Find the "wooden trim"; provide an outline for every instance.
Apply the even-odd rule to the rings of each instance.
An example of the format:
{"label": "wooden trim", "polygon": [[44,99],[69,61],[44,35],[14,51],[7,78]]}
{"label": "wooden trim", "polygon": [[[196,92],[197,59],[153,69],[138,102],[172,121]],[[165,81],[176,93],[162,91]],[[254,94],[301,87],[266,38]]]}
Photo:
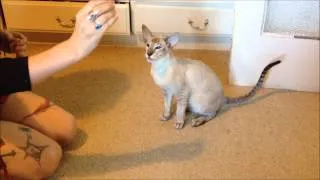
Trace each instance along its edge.
{"label": "wooden trim", "polygon": [[3,12],[2,7],[2,1],[0,1],[0,29],[4,29],[5,25],[5,21]]}

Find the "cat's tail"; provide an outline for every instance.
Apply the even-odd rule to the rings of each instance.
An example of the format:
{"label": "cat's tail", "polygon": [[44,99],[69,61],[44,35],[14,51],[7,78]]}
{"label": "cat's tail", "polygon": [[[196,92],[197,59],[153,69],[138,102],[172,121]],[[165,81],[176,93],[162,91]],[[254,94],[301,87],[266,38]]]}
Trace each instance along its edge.
{"label": "cat's tail", "polygon": [[226,104],[240,104],[247,101],[254,96],[259,89],[261,89],[263,83],[265,79],[265,77],[269,70],[274,66],[282,62],[280,61],[282,60],[277,60],[267,65],[262,72],[260,76],[258,81],[254,87],[248,94],[238,97],[233,98],[229,97],[226,97]]}

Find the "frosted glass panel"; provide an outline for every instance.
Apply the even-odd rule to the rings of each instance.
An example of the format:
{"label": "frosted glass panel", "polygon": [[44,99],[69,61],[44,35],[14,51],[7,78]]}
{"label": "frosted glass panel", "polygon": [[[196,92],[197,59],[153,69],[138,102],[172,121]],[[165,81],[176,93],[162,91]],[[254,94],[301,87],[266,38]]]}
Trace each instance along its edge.
{"label": "frosted glass panel", "polygon": [[319,0],[268,0],[266,11],[266,17],[264,27],[264,32],[283,34],[293,34],[293,35],[317,39],[319,38],[319,10],[320,6],[319,4]]}

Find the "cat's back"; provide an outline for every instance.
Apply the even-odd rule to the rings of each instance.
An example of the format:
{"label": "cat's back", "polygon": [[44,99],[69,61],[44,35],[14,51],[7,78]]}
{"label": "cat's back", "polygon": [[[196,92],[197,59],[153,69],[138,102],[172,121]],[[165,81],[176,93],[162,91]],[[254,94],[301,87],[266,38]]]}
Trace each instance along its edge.
{"label": "cat's back", "polygon": [[216,75],[212,68],[211,68],[206,64],[201,61],[197,60],[189,59],[179,59],[179,64],[185,68],[187,74],[194,76],[195,78],[199,76],[201,77],[198,78],[202,78],[201,76],[205,76],[209,78],[215,78],[216,76]]}
{"label": "cat's back", "polygon": [[210,89],[215,88],[222,87],[221,83],[218,77],[212,68],[211,68],[207,65],[201,61],[197,60],[189,59],[180,59],[179,62],[180,65],[184,66],[185,70],[185,75],[188,83],[191,88],[201,88],[201,87]]}

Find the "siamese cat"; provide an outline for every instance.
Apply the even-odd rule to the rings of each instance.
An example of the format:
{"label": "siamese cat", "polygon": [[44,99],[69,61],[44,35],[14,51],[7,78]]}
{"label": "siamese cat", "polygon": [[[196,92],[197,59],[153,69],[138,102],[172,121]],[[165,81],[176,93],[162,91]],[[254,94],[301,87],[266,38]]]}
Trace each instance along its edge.
{"label": "siamese cat", "polygon": [[151,74],[154,81],[163,91],[164,97],[164,111],[161,117],[162,120],[169,120],[172,114],[171,107],[173,97],[175,97],[177,102],[176,117],[176,122],[175,126],[178,130],[184,126],[186,110],[188,110],[198,117],[192,119],[192,126],[195,127],[199,126],[214,118],[221,107],[225,105],[235,104],[239,104],[247,101],[255,95],[257,91],[261,88],[265,78],[265,76],[270,69],[281,62],[280,60],[275,61],[266,66],[262,72],[258,81],[253,89],[247,94],[243,96],[235,98],[225,97],[222,84],[217,76],[210,67],[200,61],[188,59],[179,59],[174,56],[171,49],[178,43],[179,37],[177,33],[164,37],[158,37],[153,35],[146,25],[142,25],[143,42],[144,41],[146,45],[145,58],[151,65]]}

